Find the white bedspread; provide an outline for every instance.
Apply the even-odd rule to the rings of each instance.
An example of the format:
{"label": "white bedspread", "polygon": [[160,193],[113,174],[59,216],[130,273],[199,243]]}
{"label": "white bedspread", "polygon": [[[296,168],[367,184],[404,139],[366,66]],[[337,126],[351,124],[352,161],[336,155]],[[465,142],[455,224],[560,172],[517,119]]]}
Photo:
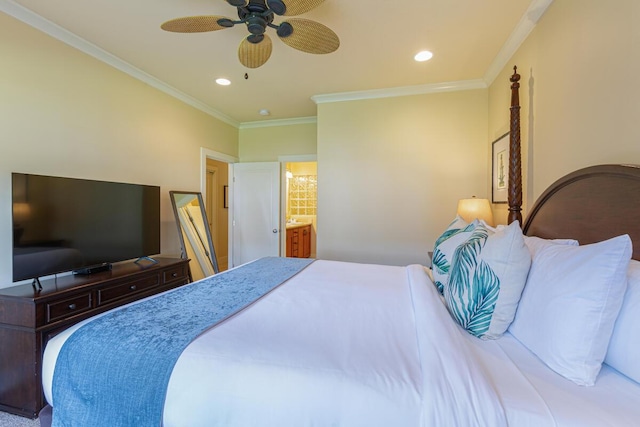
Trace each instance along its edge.
{"label": "white bedspread", "polygon": [[[175,366],[169,385],[164,414],[165,426],[430,426],[529,426],[588,425],[594,419],[578,409],[585,401],[577,397],[567,405],[552,400],[574,395],[569,391],[580,388],[551,372],[509,335],[498,341],[484,342],[467,334],[452,321],[422,266],[396,267],[323,261],[316,261],[304,271],[249,308],[205,333],[188,346]],[[43,375],[45,394],[52,407],[50,387],[57,351],[73,328],[51,340],[45,352]],[[616,411],[626,412],[622,420],[640,419],[640,405],[617,401]],[[631,382],[624,391],[631,399],[640,398],[640,386]],[[609,389],[628,379],[614,373],[613,385],[607,383]],[[512,358],[526,360],[524,371]],[[597,391],[588,401],[598,401]]]}

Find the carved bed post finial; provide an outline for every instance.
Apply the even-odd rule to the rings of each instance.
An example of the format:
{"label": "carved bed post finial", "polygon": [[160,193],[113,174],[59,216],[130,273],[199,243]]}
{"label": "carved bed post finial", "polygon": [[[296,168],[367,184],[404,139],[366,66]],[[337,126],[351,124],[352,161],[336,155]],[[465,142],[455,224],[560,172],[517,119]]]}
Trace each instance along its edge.
{"label": "carved bed post finial", "polygon": [[519,85],[520,76],[517,72],[517,67],[514,65],[514,74],[510,77],[511,87],[510,128],[509,159],[508,203],[509,207],[508,224],[518,220],[522,228],[522,216],[521,212],[522,198],[522,181],[521,158],[520,116],[519,93]]}

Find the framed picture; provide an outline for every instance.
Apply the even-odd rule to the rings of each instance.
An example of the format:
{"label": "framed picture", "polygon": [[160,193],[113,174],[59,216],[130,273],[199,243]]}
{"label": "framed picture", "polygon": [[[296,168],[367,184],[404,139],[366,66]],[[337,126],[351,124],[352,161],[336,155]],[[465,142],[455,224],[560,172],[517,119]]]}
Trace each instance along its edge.
{"label": "framed picture", "polygon": [[492,203],[507,203],[508,199],[508,173],[509,151],[509,133],[506,133],[492,143]]}
{"label": "framed picture", "polygon": [[228,185],[224,185],[223,188],[223,206],[224,208],[228,208]]}

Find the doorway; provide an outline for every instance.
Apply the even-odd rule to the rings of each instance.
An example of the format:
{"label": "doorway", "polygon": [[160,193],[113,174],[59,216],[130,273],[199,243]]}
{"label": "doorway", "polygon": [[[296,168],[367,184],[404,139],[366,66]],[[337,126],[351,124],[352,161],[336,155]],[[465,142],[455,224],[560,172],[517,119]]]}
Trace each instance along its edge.
{"label": "doorway", "polygon": [[206,177],[205,206],[211,235],[216,255],[218,265],[220,271],[224,271],[228,269],[228,226],[229,220],[227,200],[225,196],[228,191],[228,164],[214,159],[207,159],[206,164]]}
{"label": "doorway", "polygon": [[[291,161],[285,163],[286,174],[285,183],[285,220],[287,236],[285,240],[285,253],[292,256],[316,258],[317,214],[317,161]],[[303,244],[303,239],[295,239],[296,230],[300,230],[305,233],[309,230],[310,236],[308,241],[304,240],[305,248],[298,247]],[[305,225],[311,225],[307,229]]]}
{"label": "doorway", "polygon": [[230,165],[237,162],[237,158],[201,147],[200,152],[201,166],[201,182],[200,186],[208,219],[217,260],[220,271],[228,270],[229,262],[229,223],[230,219],[228,202],[229,186],[229,175]]}

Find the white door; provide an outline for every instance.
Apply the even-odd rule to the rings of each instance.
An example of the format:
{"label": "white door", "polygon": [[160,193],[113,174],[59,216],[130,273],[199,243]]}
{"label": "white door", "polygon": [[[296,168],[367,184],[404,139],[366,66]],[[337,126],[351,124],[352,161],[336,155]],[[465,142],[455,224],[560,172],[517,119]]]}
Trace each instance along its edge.
{"label": "white door", "polygon": [[276,162],[266,163],[237,163],[233,165],[233,194],[231,199],[233,216],[232,222],[233,230],[233,250],[232,265],[236,266],[266,256],[280,256],[280,163]]}

